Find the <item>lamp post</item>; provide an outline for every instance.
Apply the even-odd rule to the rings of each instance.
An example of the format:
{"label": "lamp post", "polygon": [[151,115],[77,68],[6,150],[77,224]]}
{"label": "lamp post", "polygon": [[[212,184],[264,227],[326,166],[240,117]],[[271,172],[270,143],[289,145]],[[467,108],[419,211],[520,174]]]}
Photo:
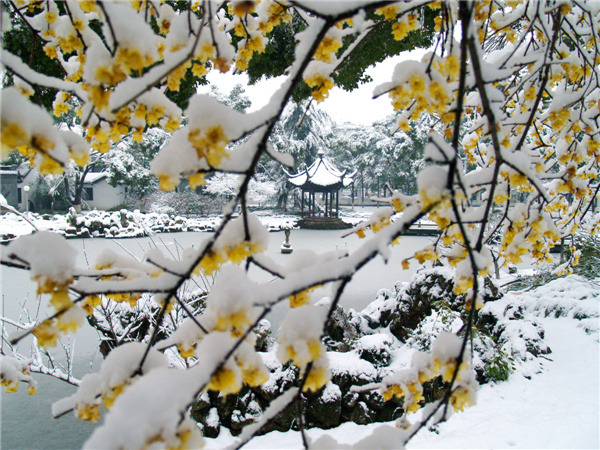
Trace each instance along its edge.
{"label": "lamp post", "polygon": [[31,188],[27,185],[26,184],[23,188],[25,195],[24,194],[25,208],[25,212],[28,212],[28,193],[30,189]]}

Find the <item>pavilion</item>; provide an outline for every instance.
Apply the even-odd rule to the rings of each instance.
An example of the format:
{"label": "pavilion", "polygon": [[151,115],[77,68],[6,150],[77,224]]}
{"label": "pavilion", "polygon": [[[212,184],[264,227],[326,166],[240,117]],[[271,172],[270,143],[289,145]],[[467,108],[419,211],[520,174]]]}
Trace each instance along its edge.
{"label": "pavilion", "polygon": [[[341,228],[346,228],[350,226],[339,218],[339,190],[352,184],[355,171],[349,174],[336,168],[332,163],[324,158],[324,153],[321,149],[318,153],[318,158],[306,169],[294,175],[287,173],[291,185],[301,188],[301,208],[302,220],[298,222],[301,227],[308,228],[334,229]],[[321,204],[317,203],[317,196],[320,192]]]}

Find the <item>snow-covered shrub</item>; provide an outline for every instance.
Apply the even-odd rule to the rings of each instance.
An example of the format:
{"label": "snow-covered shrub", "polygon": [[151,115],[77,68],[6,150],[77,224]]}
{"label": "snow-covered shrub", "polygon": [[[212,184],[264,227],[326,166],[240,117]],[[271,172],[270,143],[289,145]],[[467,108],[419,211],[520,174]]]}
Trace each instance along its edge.
{"label": "snow-covered shrub", "polygon": [[186,188],[183,192],[166,192],[158,191],[150,195],[148,199],[149,207],[149,211],[153,213],[175,215],[182,215],[186,216],[195,215],[206,215],[219,213],[226,203],[226,199],[214,195],[199,193]]}

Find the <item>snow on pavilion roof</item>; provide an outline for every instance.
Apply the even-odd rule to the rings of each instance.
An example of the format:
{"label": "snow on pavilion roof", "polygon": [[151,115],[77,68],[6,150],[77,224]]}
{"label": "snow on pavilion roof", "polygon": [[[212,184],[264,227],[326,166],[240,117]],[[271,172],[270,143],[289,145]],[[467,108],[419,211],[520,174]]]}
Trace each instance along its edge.
{"label": "snow on pavilion roof", "polygon": [[352,176],[356,172],[346,175],[346,171],[340,171],[330,162],[323,158],[323,152],[319,152],[318,157],[312,165],[305,170],[295,175],[288,174],[290,182],[296,186],[301,187],[308,185],[324,187],[332,187],[337,184],[346,187],[353,182]]}

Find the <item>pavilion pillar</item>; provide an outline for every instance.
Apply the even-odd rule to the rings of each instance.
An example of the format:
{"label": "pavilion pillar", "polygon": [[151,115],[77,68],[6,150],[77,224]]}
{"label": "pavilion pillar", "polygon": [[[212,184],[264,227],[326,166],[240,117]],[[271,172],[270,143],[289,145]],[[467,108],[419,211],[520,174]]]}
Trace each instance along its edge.
{"label": "pavilion pillar", "polygon": [[336,217],[339,217],[339,190],[337,190],[335,196],[336,194]]}

